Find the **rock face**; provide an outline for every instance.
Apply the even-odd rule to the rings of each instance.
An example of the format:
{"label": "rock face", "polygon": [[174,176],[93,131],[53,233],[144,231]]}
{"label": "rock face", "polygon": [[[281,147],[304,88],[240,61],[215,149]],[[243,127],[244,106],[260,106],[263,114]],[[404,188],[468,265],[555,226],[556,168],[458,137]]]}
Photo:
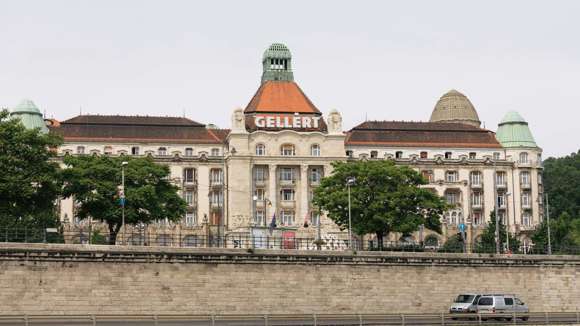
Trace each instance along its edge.
{"label": "rock face", "polygon": [[[531,311],[577,311],[580,300],[580,291],[577,276],[580,271],[580,261],[576,257],[549,261],[532,257],[508,258],[474,258],[469,266],[456,263],[469,256],[458,254],[445,255],[398,253],[359,253],[352,258],[362,260],[355,265],[343,259],[349,254],[335,252],[255,251],[264,258],[249,263],[245,260],[255,256],[244,250],[219,250],[140,248],[115,249],[107,246],[79,246],[71,246],[58,257],[54,248],[50,255],[38,249],[27,258],[0,260],[0,315],[9,314],[212,314],[319,313],[399,313],[445,312],[453,298],[461,292],[491,292],[514,293],[529,305]],[[184,253],[206,257],[216,257],[215,261],[187,262],[175,258]],[[89,249],[104,258],[87,261]],[[55,260],[30,258],[40,253]],[[134,250],[123,262],[113,260]],[[319,263],[306,263],[304,257],[309,255]],[[76,258],[64,259],[76,252]],[[233,264],[233,255],[240,261]],[[146,257],[147,262],[134,257]],[[1,247],[2,256],[8,251]],[[516,261],[525,260],[525,264]]]}

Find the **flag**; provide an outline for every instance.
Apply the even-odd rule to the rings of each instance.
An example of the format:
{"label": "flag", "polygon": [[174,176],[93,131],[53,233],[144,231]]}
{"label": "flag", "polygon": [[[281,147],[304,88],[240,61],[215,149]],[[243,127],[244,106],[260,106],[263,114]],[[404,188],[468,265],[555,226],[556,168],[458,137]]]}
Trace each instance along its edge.
{"label": "flag", "polygon": [[304,223],[303,226],[304,228],[308,228],[309,226],[310,221],[309,219],[310,215],[309,212],[306,212],[304,219]]}
{"label": "flag", "polygon": [[269,226],[269,231],[271,235],[273,231],[275,229],[277,225],[276,224],[276,217],[274,212],[270,225]]}

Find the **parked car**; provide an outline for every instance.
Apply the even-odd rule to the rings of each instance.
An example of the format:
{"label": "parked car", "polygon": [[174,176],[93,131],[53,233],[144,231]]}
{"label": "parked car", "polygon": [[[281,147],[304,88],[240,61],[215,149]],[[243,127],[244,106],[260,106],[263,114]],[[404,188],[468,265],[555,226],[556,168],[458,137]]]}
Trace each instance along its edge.
{"label": "parked car", "polygon": [[525,303],[513,295],[495,294],[483,294],[476,303],[477,309],[477,313],[482,315],[481,320],[493,319],[502,320],[500,319],[512,320],[514,313],[516,314],[516,318],[519,318],[525,321],[529,318],[529,309]]}
{"label": "parked car", "polygon": [[449,310],[451,314],[477,313],[477,303],[481,295],[476,293],[464,293],[466,294],[461,294],[457,296],[457,297],[452,304]]}

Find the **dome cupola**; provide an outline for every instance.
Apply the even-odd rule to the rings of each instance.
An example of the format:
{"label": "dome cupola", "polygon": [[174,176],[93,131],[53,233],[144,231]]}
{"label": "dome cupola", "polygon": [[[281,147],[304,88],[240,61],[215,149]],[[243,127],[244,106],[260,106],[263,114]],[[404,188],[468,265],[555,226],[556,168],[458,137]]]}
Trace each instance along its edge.
{"label": "dome cupola", "polygon": [[272,43],[264,53],[262,60],[263,67],[262,82],[263,84],[267,81],[294,81],[291,63],[292,57],[289,49],[283,43]]}
{"label": "dome cupola", "polygon": [[479,127],[481,123],[477,113],[473,105],[465,95],[453,89],[441,96],[436,105],[431,115],[430,122],[436,122],[459,123],[467,124]]}
{"label": "dome cupola", "polygon": [[538,147],[534,139],[527,123],[520,114],[515,111],[509,111],[504,117],[498,126],[496,137],[503,147],[509,148],[520,147],[530,147],[534,148]]}
{"label": "dome cupola", "polygon": [[48,129],[44,121],[43,116],[37,106],[31,100],[25,99],[20,102],[10,113],[11,116],[19,118],[24,126],[28,129],[40,128],[41,133],[48,133]]}

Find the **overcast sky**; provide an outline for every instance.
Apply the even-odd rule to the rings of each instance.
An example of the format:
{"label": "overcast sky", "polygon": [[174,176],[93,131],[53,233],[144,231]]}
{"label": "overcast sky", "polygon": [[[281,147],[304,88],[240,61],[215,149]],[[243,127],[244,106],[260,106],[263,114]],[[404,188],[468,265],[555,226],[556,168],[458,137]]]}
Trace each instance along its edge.
{"label": "overcast sky", "polygon": [[231,111],[247,104],[260,84],[262,52],[273,42],[284,42],[292,51],[295,79],[318,108],[325,113],[334,108],[342,112],[345,130],[365,120],[428,120],[438,97],[453,87],[468,96],[488,129],[496,130],[498,121],[509,110],[516,110],[528,121],[537,142],[548,156],[568,154],[579,149],[580,87],[580,1],[261,1],[8,1],[0,0],[0,107],[12,107],[24,98],[30,98],[51,117],[63,120],[82,113],[186,116],[194,120],[229,128]]}

